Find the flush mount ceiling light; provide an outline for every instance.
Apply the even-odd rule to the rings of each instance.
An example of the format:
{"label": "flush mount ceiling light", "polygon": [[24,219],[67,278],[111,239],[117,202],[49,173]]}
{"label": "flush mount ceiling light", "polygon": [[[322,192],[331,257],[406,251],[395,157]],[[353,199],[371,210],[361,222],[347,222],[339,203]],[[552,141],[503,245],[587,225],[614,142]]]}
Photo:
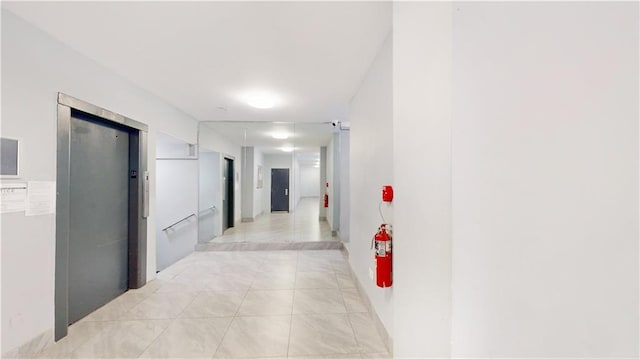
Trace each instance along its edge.
{"label": "flush mount ceiling light", "polygon": [[275,139],[287,139],[289,138],[289,134],[282,132],[278,132],[280,133],[272,133],[271,136]]}
{"label": "flush mount ceiling light", "polygon": [[279,98],[273,94],[266,92],[252,92],[245,95],[244,98],[245,101],[249,106],[260,109],[267,109],[272,108],[279,103]]}
{"label": "flush mount ceiling light", "polygon": [[289,146],[287,146],[279,148],[284,152],[291,152],[295,149],[294,148]]}

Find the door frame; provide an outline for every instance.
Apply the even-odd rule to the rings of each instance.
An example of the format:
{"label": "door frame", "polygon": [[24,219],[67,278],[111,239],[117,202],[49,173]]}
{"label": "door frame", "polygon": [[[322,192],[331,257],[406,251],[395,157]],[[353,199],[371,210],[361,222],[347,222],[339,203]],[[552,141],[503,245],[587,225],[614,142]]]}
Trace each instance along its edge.
{"label": "door frame", "polygon": [[55,252],[54,339],[57,341],[66,336],[68,331],[69,299],[68,295],[69,277],[69,231],[70,161],[71,113],[77,111],[85,113],[104,123],[117,124],[130,133],[129,146],[129,209],[128,252],[128,287],[132,289],[139,288],[146,284],[147,240],[147,219],[149,212],[149,177],[147,171],[147,144],[148,126],[144,124],[62,93],[58,93],[57,100],[57,155],[56,184],[56,237]]}
{"label": "door frame", "polygon": [[[228,182],[227,186],[224,190],[227,194],[227,218],[226,229],[224,222],[222,228],[223,228],[222,233],[227,229],[235,227],[235,159],[233,156],[225,155],[223,154],[222,158],[224,162],[221,164],[224,171],[226,161],[229,161],[229,167],[228,169],[231,173],[231,182]],[[228,176],[228,173],[224,174],[224,175]],[[223,208],[224,211],[224,205]]]}

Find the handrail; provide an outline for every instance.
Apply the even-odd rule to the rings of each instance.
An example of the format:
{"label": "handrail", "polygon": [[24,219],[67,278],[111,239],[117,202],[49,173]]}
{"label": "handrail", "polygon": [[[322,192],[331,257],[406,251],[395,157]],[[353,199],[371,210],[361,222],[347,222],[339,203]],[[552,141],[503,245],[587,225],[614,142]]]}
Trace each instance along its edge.
{"label": "handrail", "polygon": [[210,210],[215,210],[217,209],[215,205],[213,206],[212,206],[201,211],[198,213],[200,214]]}
{"label": "handrail", "polygon": [[163,229],[161,230],[164,231],[165,231],[186,220],[192,217],[194,217],[197,215],[195,214],[190,214],[189,216],[185,217],[182,219]]}

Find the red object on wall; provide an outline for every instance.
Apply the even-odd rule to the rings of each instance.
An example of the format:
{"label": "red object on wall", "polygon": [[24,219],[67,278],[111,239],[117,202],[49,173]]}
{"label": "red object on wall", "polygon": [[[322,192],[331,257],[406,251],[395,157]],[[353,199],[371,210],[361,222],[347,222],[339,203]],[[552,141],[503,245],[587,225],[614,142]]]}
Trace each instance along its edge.
{"label": "red object on wall", "polygon": [[391,237],[386,228],[386,224],[381,224],[377,232],[374,237],[375,247],[376,277],[376,285],[383,288],[390,287],[392,286],[392,244]]}
{"label": "red object on wall", "polygon": [[[328,200],[329,202],[328,190],[325,190],[325,192],[323,200],[324,208],[328,208]],[[329,183],[327,181],[325,187],[327,188],[329,187]]]}
{"label": "red object on wall", "polygon": [[388,185],[382,187],[382,200],[385,202],[392,202],[393,198],[393,190],[392,186]]}

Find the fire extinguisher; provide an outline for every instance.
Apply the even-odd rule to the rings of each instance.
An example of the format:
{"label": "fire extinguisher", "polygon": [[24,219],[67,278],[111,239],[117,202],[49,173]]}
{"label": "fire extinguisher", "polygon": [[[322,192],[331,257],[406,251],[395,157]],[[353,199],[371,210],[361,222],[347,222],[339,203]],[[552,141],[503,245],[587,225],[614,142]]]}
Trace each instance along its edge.
{"label": "fire extinguisher", "polygon": [[328,182],[326,182],[326,187],[324,197],[323,204],[324,202],[324,208],[328,208],[329,202],[328,188],[329,186]]}
{"label": "fire extinguisher", "polygon": [[392,239],[390,231],[387,228],[387,224],[381,224],[377,232],[372,240],[372,245],[375,249],[376,275],[376,285],[383,288],[392,286]]}

